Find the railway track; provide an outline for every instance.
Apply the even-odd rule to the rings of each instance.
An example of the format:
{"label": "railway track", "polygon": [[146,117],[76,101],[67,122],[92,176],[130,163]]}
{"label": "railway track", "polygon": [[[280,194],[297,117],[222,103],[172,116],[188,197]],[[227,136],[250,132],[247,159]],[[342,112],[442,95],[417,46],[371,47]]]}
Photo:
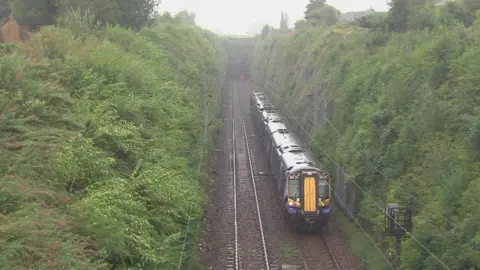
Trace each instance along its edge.
{"label": "railway track", "polygon": [[255,180],[255,175],[252,163],[252,158],[245,121],[238,110],[236,104],[237,100],[236,93],[231,86],[231,94],[230,118],[224,120],[231,120],[231,132],[229,141],[232,142],[229,146],[231,150],[231,166],[230,166],[233,191],[233,224],[234,230],[232,244],[227,246],[228,259],[227,260],[227,269],[237,270],[244,269],[255,269],[274,270],[279,268],[270,265],[262,222],[262,218]]}
{"label": "railway track", "polygon": [[[305,235],[299,235],[299,247],[302,257],[302,266],[304,270],[315,270],[319,269],[332,270],[342,270],[339,263],[326,238],[326,236],[322,235],[317,235],[313,236],[312,235]],[[301,248],[303,244],[307,243],[313,239],[318,240],[318,238],[321,238],[321,243],[315,253],[312,254],[308,253],[307,255],[306,251]],[[318,245],[318,241],[316,241]]]}
{"label": "railway track", "polygon": [[289,269],[293,270],[312,269],[360,269],[347,263],[348,256],[344,256],[345,245],[339,242],[335,233],[327,235],[327,239],[320,239],[321,235],[306,234],[291,232],[284,220],[275,185],[261,141],[256,135],[257,131],[251,118],[249,104],[250,86],[243,82],[231,81],[225,96],[220,119],[224,122],[224,128],[220,130],[223,140],[219,141],[215,154],[216,172],[208,214],[207,232],[209,241],[205,246],[204,254],[209,269],[221,270],[225,269],[234,270],[246,269],[263,270]]}

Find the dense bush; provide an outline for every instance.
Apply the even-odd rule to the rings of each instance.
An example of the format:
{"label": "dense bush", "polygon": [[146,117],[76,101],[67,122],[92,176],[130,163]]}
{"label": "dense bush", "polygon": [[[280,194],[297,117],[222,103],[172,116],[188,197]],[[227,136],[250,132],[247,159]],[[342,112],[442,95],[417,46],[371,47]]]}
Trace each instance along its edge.
{"label": "dense bush", "polygon": [[[58,27],[43,28],[39,36],[17,48],[14,53],[0,57],[0,139],[2,147],[0,158],[0,220],[0,269],[109,269],[112,264],[119,269],[176,269],[181,254],[188,217],[194,221],[202,218],[204,199],[202,180],[196,178],[201,155],[212,142],[215,123],[209,127],[208,143],[204,145],[204,105],[209,101],[209,120],[213,119],[223,79],[225,57],[221,39],[192,25],[162,24],[137,34],[118,27],[92,30],[84,27],[72,30]],[[199,225],[191,225],[189,231],[183,262],[188,262],[193,255]]]}
{"label": "dense bush", "polygon": [[[480,26],[477,12],[476,22],[470,10],[457,3],[450,3],[444,6],[435,8],[429,4],[410,15],[409,29],[401,33],[389,32],[386,25],[394,16],[369,17],[359,21],[360,25],[371,29],[355,26],[336,25],[332,27],[303,27],[292,37],[273,35],[259,40],[256,47],[254,69],[258,86],[280,95],[298,117],[316,120],[311,132],[316,133],[315,140],[337,163],[344,164],[348,174],[382,207],[387,202],[398,202],[411,207],[414,212],[414,237],[451,269],[480,269],[480,215],[477,210],[479,205],[477,195],[480,191],[480,120],[478,108],[480,88]],[[393,249],[392,242],[383,236],[383,212],[365,195],[360,203],[359,219],[384,250]],[[441,269],[442,265],[411,237],[404,244],[403,269]],[[333,173],[335,164],[313,143],[318,156]],[[333,97],[333,114],[320,112],[318,118],[311,115],[328,107],[329,97]],[[353,246],[362,246],[366,258],[365,244],[356,242]],[[371,265],[372,269],[383,269],[378,265]],[[376,257],[382,259],[377,252]]]}

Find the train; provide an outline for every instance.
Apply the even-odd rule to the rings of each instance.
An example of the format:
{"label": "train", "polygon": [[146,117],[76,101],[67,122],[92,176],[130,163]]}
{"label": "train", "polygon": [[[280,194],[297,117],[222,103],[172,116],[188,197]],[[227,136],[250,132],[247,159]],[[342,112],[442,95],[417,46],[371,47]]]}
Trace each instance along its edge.
{"label": "train", "polygon": [[330,175],[321,165],[315,163],[311,153],[308,149],[301,147],[300,140],[288,129],[286,124],[279,112],[267,99],[265,93],[258,91],[253,91],[250,97],[250,113],[258,136],[267,155],[269,164],[283,207],[284,217],[291,228],[298,231],[307,230],[311,232],[316,231],[321,231],[327,226],[332,210],[331,195],[332,197],[331,179]]}

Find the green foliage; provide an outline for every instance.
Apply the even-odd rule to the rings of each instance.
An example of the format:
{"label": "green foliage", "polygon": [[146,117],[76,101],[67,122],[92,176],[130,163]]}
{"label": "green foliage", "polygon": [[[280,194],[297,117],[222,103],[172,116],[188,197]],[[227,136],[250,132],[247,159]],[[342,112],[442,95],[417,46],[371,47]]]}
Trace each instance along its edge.
{"label": "green foliage", "polygon": [[[280,95],[298,118],[317,119],[313,126],[306,125],[318,143],[336,163],[344,164],[348,174],[381,205],[391,201],[411,206],[414,212],[413,236],[452,269],[480,269],[479,231],[480,227],[477,198],[480,175],[480,120],[478,111],[480,84],[480,30],[478,18],[461,3],[452,2],[436,8],[430,5],[403,13],[399,11],[401,1],[394,1],[398,9],[392,9],[386,19],[367,16],[360,21],[369,29],[349,26],[318,27],[304,26],[292,37],[276,36],[258,41],[254,54],[254,78],[260,87]],[[365,195],[360,202],[360,221],[384,251],[393,249],[393,242],[382,234],[383,212]],[[442,269],[441,264],[411,237],[404,244],[402,269]],[[314,144],[314,151],[329,170],[334,172],[335,164]],[[378,264],[382,257],[370,258],[375,251],[360,251],[372,268],[383,269]],[[333,100],[332,116],[323,112],[331,96]],[[352,245],[365,247],[360,238],[355,236]],[[392,30],[392,20],[404,21]]]}
{"label": "green foliage", "polygon": [[9,2],[9,0],[0,0],[0,21],[2,21],[7,17],[9,16],[11,12]]}
{"label": "green foliage", "polygon": [[323,8],[326,4],[326,0],[310,0],[306,7],[306,11],[304,12],[305,18],[305,19],[310,20],[308,19],[313,19],[312,14],[314,11]]}
{"label": "green foliage", "polygon": [[18,16],[34,16],[47,14],[54,15],[57,11],[56,0],[10,0],[10,5],[13,15]]}
{"label": "green foliage", "polygon": [[187,10],[183,10],[178,13],[177,13],[173,19],[175,22],[179,23],[190,24],[195,25],[195,19],[196,17],[195,13],[186,11]]}
{"label": "green foliage", "polygon": [[287,30],[289,29],[289,25],[288,14],[283,12],[282,10],[281,15],[281,17],[279,29],[282,30]]}
{"label": "green foliage", "polygon": [[156,9],[161,2],[158,0],[91,0],[87,1],[81,0],[11,0],[10,4],[12,11],[15,16],[48,15],[55,17],[59,17],[69,12],[73,9],[92,13],[95,21],[99,21],[105,24],[117,24],[121,26],[138,30],[149,24],[156,12]]}
{"label": "green foliage", "polygon": [[310,0],[310,3],[307,5],[305,13],[305,19],[310,22],[317,25],[320,24],[332,25],[338,22],[340,18],[340,11],[332,6],[325,4],[326,0]]}
{"label": "green foliage", "polygon": [[[0,138],[2,166],[0,170],[0,244],[0,269],[110,269],[113,265],[119,269],[176,269],[179,262],[187,220],[202,219],[204,202],[204,172],[196,179],[201,154],[212,144],[215,126],[210,126],[205,147],[203,133],[204,104],[209,100],[209,120],[214,119],[225,67],[225,54],[222,41],[211,33],[190,25],[175,24],[159,25],[136,34],[119,27],[112,27],[92,29],[94,18],[71,12],[62,22],[73,29],[54,27],[43,28],[40,35],[22,45],[11,54],[0,56]],[[199,225],[189,227],[183,264],[188,263],[194,256]]]}
{"label": "green foliage", "polygon": [[387,14],[383,12],[376,12],[372,14],[371,14],[361,17],[356,20],[356,24],[361,27],[363,27],[371,29],[376,29],[383,30],[384,27],[385,29],[385,22],[387,18]]}

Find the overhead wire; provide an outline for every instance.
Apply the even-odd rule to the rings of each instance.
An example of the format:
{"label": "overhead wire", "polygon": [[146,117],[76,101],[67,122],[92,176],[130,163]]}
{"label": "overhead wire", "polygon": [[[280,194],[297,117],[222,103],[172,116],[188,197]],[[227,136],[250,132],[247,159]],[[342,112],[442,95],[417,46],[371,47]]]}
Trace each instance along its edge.
{"label": "overhead wire", "polygon": [[[351,212],[346,206],[343,201],[339,200],[339,201],[343,206],[345,210],[346,210],[363,232],[375,248],[380,254],[391,269],[395,269],[394,268],[387,258],[386,256],[381,250],[375,242],[366,231],[363,227],[358,220]],[[298,121],[297,119],[303,117],[295,117],[292,112],[292,117],[280,117],[283,118],[289,118],[294,119]],[[331,188],[334,193],[335,196],[336,194],[336,193],[333,187],[331,187]],[[285,103],[283,103],[287,108],[288,110],[288,108]]]}
{"label": "overhead wire", "polygon": [[[355,216],[351,212],[347,207],[342,200],[339,199],[338,201],[342,204],[343,207],[353,219],[355,222],[360,228],[369,240],[374,246],[376,249],[382,256],[391,269],[395,269],[394,268],[387,258],[386,256],[375,243],[373,239],[371,238],[363,227]],[[332,192],[333,190],[335,197],[336,195],[336,193],[334,189],[332,187]]]}
{"label": "overhead wire", "polygon": [[[310,139],[336,166],[340,165],[316,142],[313,137],[304,127],[298,120],[282,99],[269,91],[269,94],[280,100],[285,107],[294,118],[302,129],[309,137]],[[424,245],[419,241],[409,232],[400,224],[394,219],[391,220],[403,230],[419,245],[445,268],[451,269],[444,263]],[[345,176],[349,179],[350,182],[354,183],[357,188],[375,204],[381,211],[387,215],[389,214],[362,188],[344,171]]]}
{"label": "overhead wire", "polygon": [[[347,141],[343,135],[338,130],[332,122],[327,118],[329,117],[324,117],[325,111],[323,111],[320,117],[326,121],[341,138],[344,142],[346,142],[350,148],[354,150],[356,154],[362,158],[364,162],[372,168],[382,176],[385,180],[390,181],[392,181],[390,179],[375,166],[365,158],[365,156],[360,153],[357,149],[353,147],[351,143]],[[413,195],[410,194],[405,192],[400,191],[401,194],[407,196],[407,197],[412,199],[424,207],[428,210],[433,211],[429,206],[421,201]],[[456,225],[450,220],[446,218],[443,217],[441,218],[452,226]],[[312,100],[313,104],[318,108],[320,108],[320,106],[313,98]],[[333,99],[332,95],[329,92],[328,97],[328,98]],[[306,117],[296,117],[294,118],[306,119]]]}
{"label": "overhead wire", "polygon": [[[333,124],[327,117],[323,117],[325,113],[322,113],[322,117],[326,122],[330,124],[330,125],[336,133],[340,136],[343,141],[347,143],[350,148],[353,149],[356,154],[362,158],[364,162],[377,172],[386,180],[390,181],[390,179],[386,176],[381,171],[365,158],[365,156],[360,153],[357,149],[353,147],[351,143],[347,141],[343,135],[338,130]],[[431,210],[430,207],[418,199],[413,195],[405,193],[401,193],[407,196],[412,199],[426,208],[426,209]],[[454,226],[455,224],[451,221],[445,218],[443,219],[446,221],[451,225]],[[318,107],[320,106],[317,102],[313,100],[313,103]],[[332,98],[330,94],[329,96],[331,98]]]}

